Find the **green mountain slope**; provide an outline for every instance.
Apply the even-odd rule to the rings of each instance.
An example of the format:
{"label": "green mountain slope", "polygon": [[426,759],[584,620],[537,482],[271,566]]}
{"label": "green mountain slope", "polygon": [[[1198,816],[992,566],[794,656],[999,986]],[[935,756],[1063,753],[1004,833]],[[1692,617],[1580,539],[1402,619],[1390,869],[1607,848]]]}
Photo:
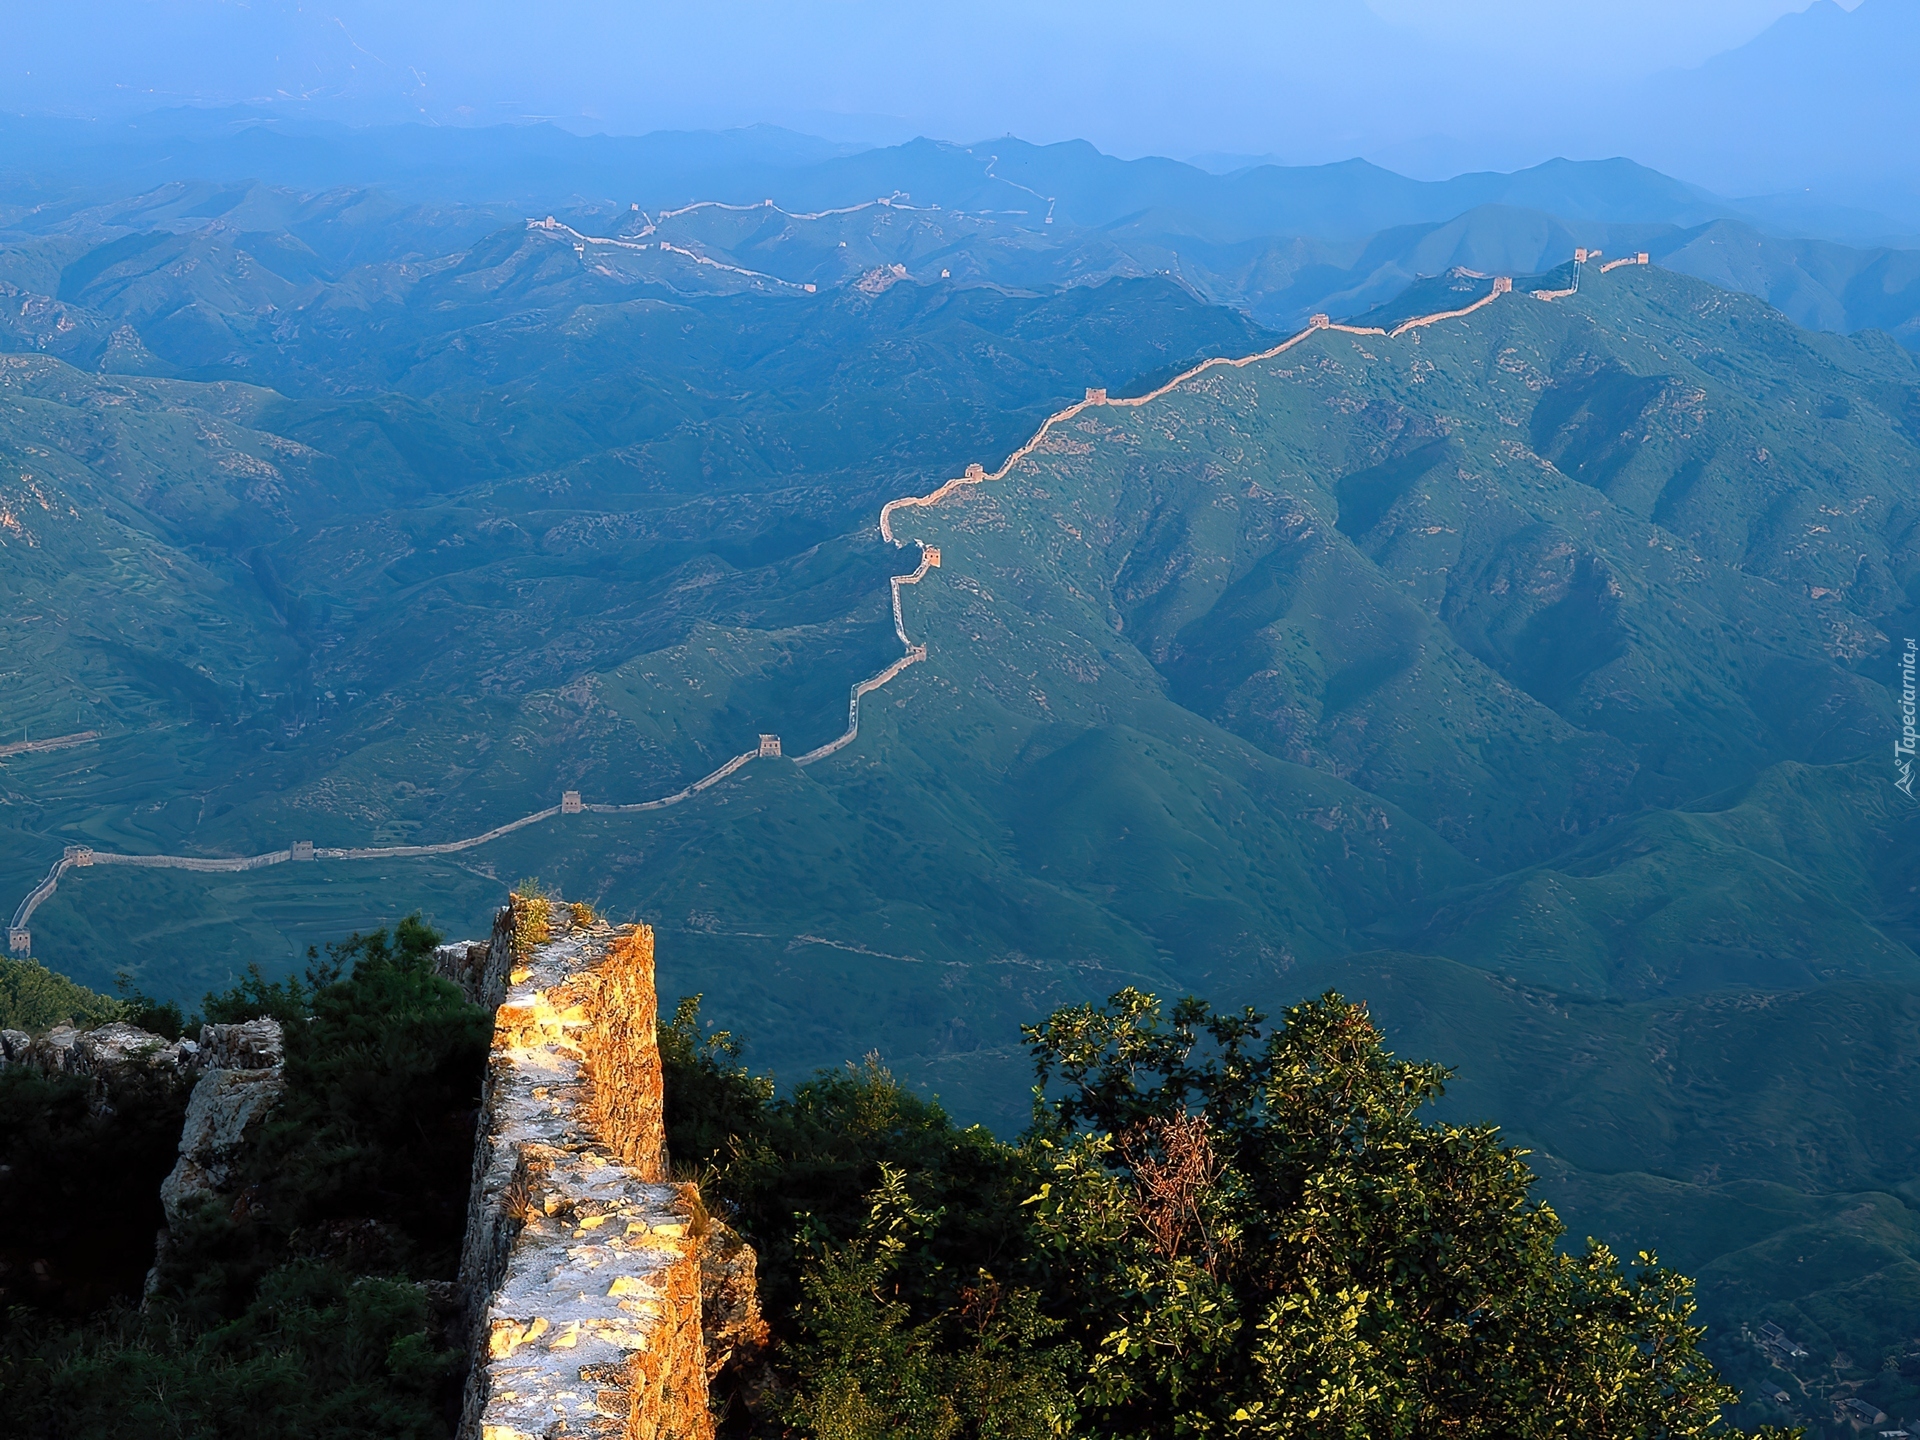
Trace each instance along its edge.
{"label": "green mountain slope", "polygon": [[[1268,362],[1212,369],[1142,406],[1093,405],[1056,427],[1008,473],[891,520],[942,562],[902,594],[904,626],[928,655],[865,700],[858,741],[810,767],[763,758],[682,806],[639,814],[565,814],[455,857],[282,867],[241,877],[74,870],[33,921],[39,954],[97,986],[121,964],[179,991],[372,918],[383,892],[475,929],[499,884],[528,872],[659,928],[665,992],[693,992],[785,1077],[872,1049],[965,1114],[1017,1126],[1025,1101],[1016,1027],[1056,1004],[1129,985],[1271,1007],[1328,984],[1373,1000],[1400,1048],[1459,1064],[1455,1106],[1503,1121],[1543,1153],[1572,1224],[1700,1268],[1722,1346],[1769,1316],[1877,1368],[1920,1313],[1906,1198],[1917,949],[1914,805],[1892,786],[1893,656],[1920,599],[1920,366],[1887,339],[1804,333],[1759,302],[1656,269],[1587,270],[1572,296],[1564,272],[1405,336],[1318,331]],[[907,283],[804,297],[669,298],[516,234],[435,282],[445,329],[341,356],[394,388],[354,395],[86,376],[49,359],[18,361],[8,443],[48,505],[18,500],[21,595],[70,573],[129,654],[197,655],[199,687],[105,649],[94,746],[9,759],[5,870],[22,893],[66,843],[204,853],[453,839],[553,804],[564,788],[615,804],[665,795],[775,731],[791,757],[840,733],[849,686],[899,656],[885,581],[915,562],[872,530],[879,498],[928,492],[972,459],[994,464],[1084,384],[1141,391],[1197,352],[1247,353],[1273,339],[1160,280],[1028,295]],[[87,647],[64,637],[31,657],[32,726],[60,726]],[[1490,282],[1460,273],[1424,282],[1359,323],[1384,325],[1479,300]]]}

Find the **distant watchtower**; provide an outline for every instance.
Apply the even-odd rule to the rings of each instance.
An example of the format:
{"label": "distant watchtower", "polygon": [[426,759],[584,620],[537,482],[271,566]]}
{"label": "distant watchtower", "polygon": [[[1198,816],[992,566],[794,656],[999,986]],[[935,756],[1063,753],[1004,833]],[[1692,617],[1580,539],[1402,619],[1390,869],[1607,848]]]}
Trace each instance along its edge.
{"label": "distant watchtower", "polygon": [[560,808],[562,814],[574,814],[581,813],[583,806],[581,794],[578,790],[565,790],[562,796]]}
{"label": "distant watchtower", "polygon": [[1649,252],[1637,252],[1636,259],[1638,264],[1644,266],[1650,264],[1650,257]]}
{"label": "distant watchtower", "polygon": [[965,472],[965,479],[976,481],[986,478],[984,468],[981,464],[976,463],[967,465]]}
{"label": "distant watchtower", "polygon": [[1508,276],[1497,276],[1493,282],[1492,294],[1497,295],[1511,293],[1513,286],[1512,278]]}
{"label": "distant watchtower", "polygon": [[941,564],[941,549],[936,546],[923,546],[923,558],[925,565],[929,568],[939,568]]}
{"label": "distant watchtower", "polygon": [[77,867],[89,867],[93,865],[95,857],[92,848],[83,846],[66,846],[64,852],[64,857],[68,864]]}
{"label": "distant watchtower", "polygon": [[1088,387],[1085,392],[1085,403],[1106,403],[1108,396],[1107,389],[1103,387]]}
{"label": "distant watchtower", "polygon": [[290,859],[294,861],[305,861],[309,862],[315,859],[314,842],[309,839],[292,842],[290,849]]}
{"label": "distant watchtower", "polygon": [[31,954],[31,934],[27,928],[19,927],[9,929],[9,948],[11,953],[17,956],[27,956]]}
{"label": "distant watchtower", "polygon": [[758,756],[762,758],[778,758],[782,756],[782,744],[780,736],[773,734],[760,734],[759,741]]}
{"label": "distant watchtower", "polygon": [[1315,313],[1309,317],[1309,329],[1316,329],[1329,328],[1332,323],[1330,315],[1326,313]]}

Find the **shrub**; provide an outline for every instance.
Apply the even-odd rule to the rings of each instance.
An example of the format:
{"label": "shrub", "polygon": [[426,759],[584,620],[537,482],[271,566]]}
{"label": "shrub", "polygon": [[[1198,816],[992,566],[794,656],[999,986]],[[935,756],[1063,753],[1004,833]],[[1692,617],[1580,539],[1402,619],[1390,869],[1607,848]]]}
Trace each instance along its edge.
{"label": "shrub", "polygon": [[1017,1146],[953,1124],[937,1106],[902,1089],[877,1061],[814,1077],[780,1098],[741,1068],[731,1036],[699,1037],[697,998],[662,1028],[673,1144],[695,1143],[713,1160],[707,1188],[760,1249],[764,1301],[780,1342],[787,1433],[837,1440],[899,1435],[958,1440],[1076,1434],[1110,1440],[1212,1435],[1299,1440],[1365,1437],[1731,1436],[1720,1415],[1735,1396],[1701,1355],[1690,1282],[1644,1256],[1630,1268],[1598,1244],[1567,1255],[1558,1218],[1530,1197],[1532,1174],[1493,1129],[1427,1123],[1422,1111],[1442,1093],[1446,1070],[1393,1058],[1364,1009],[1333,995],[1288,1010],[1276,1027],[1253,1011],[1222,1015],[1191,999],[1166,1012],[1154,997],[1125,990],[1102,1006],[1067,1007],[1025,1032],[1040,1078],[1034,1125]]}
{"label": "shrub", "polygon": [[798,1339],[785,1350],[796,1383],[787,1416],[802,1432],[829,1440],[944,1440],[961,1435],[988,1440],[1042,1440],[1070,1432],[1078,1354],[1055,1338],[1064,1326],[1043,1313],[1040,1297],[1031,1288],[1006,1288],[984,1269],[974,1272],[952,1306],[918,1319],[901,1283],[910,1247],[928,1237],[941,1219],[913,1205],[900,1170],[885,1163],[866,1218],[856,1236],[841,1246],[821,1246],[803,1272]]}
{"label": "shrub", "polygon": [[123,1018],[127,1007],[121,1002],[93,992],[29,959],[0,957],[0,1028],[15,1029],[37,1034],[62,1023],[83,1029],[94,1028]]}
{"label": "shrub", "polygon": [[676,1165],[693,1173],[724,1163],[735,1140],[758,1134],[775,1087],[770,1080],[755,1076],[737,1062],[743,1046],[726,1030],[702,1035],[699,1017],[701,995],[681,997],[672,1020],[661,1023],[657,1029],[665,1092],[664,1118],[668,1150]]}
{"label": "shrub", "polygon": [[1290,1009],[1271,1031],[1254,1011],[1225,1016],[1189,999],[1165,1017],[1154,998],[1127,990],[1102,1007],[1073,1007],[1026,1031],[1045,1094],[1030,1141],[1050,1172],[1034,1203],[1035,1222],[1060,1283],[1051,1297],[1091,1356],[1079,1391],[1089,1431],[1102,1436],[1376,1437],[1685,1436],[1721,1434],[1721,1409],[1737,1398],[1699,1352],[1690,1282],[1643,1256],[1631,1274],[1601,1245],[1563,1255],[1561,1223],[1529,1194],[1532,1174],[1492,1128],[1425,1123],[1419,1112],[1443,1092],[1444,1068],[1394,1059],[1364,1009],[1333,994]]}

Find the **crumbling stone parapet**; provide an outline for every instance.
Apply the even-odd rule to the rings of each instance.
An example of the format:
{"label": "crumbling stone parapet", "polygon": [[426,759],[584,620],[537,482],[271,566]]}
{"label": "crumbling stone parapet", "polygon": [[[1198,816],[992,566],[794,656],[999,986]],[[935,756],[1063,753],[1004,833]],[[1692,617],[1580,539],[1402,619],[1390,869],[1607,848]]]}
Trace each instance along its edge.
{"label": "crumbling stone parapet", "polygon": [[488,965],[491,947],[488,942],[460,941],[437,946],[434,953],[436,973],[460,986],[470,1003],[486,1005],[488,985]]}
{"label": "crumbling stone parapet", "polygon": [[195,1063],[202,1069],[264,1070],[278,1067],[284,1062],[284,1039],[281,1024],[267,1016],[239,1023],[202,1025]]}
{"label": "crumbling stone parapet", "polygon": [[500,992],[481,1113],[461,1275],[473,1357],[460,1428],[462,1440],[553,1440],[587,1436],[637,1440],[708,1440],[712,1433],[702,1321],[701,1253],[709,1222],[695,1186],[668,1183],[651,930],[579,923],[564,905],[519,897],[497,917],[480,988]]}
{"label": "crumbling stone parapet", "polygon": [[56,1025],[37,1037],[18,1030],[0,1031],[0,1064],[24,1065],[51,1074],[66,1074],[92,1078],[98,1085],[129,1082],[147,1076],[175,1080],[199,1068],[196,1043],[186,1040],[171,1041],[124,1022],[113,1022],[86,1032],[69,1025]]}

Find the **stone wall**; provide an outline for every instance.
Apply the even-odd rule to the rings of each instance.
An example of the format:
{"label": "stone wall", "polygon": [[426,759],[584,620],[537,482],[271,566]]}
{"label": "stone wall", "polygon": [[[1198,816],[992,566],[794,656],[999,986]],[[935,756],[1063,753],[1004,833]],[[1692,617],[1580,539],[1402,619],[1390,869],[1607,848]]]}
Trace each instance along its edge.
{"label": "stone wall", "polygon": [[752,1251],[743,1260],[748,1302],[739,1304],[740,1241],[707,1215],[696,1186],[668,1182],[651,931],[646,926],[609,927],[557,902],[518,898],[498,916],[487,951],[448,947],[442,961],[482,1003],[499,998],[483,1100],[461,1276],[474,1357],[463,1408],[461,1440],[557,1440],[588,1436],[638,1440],[710,1440],[708,1330],[723,1361],[764,1347],[765,1330],[752,1297]]}

